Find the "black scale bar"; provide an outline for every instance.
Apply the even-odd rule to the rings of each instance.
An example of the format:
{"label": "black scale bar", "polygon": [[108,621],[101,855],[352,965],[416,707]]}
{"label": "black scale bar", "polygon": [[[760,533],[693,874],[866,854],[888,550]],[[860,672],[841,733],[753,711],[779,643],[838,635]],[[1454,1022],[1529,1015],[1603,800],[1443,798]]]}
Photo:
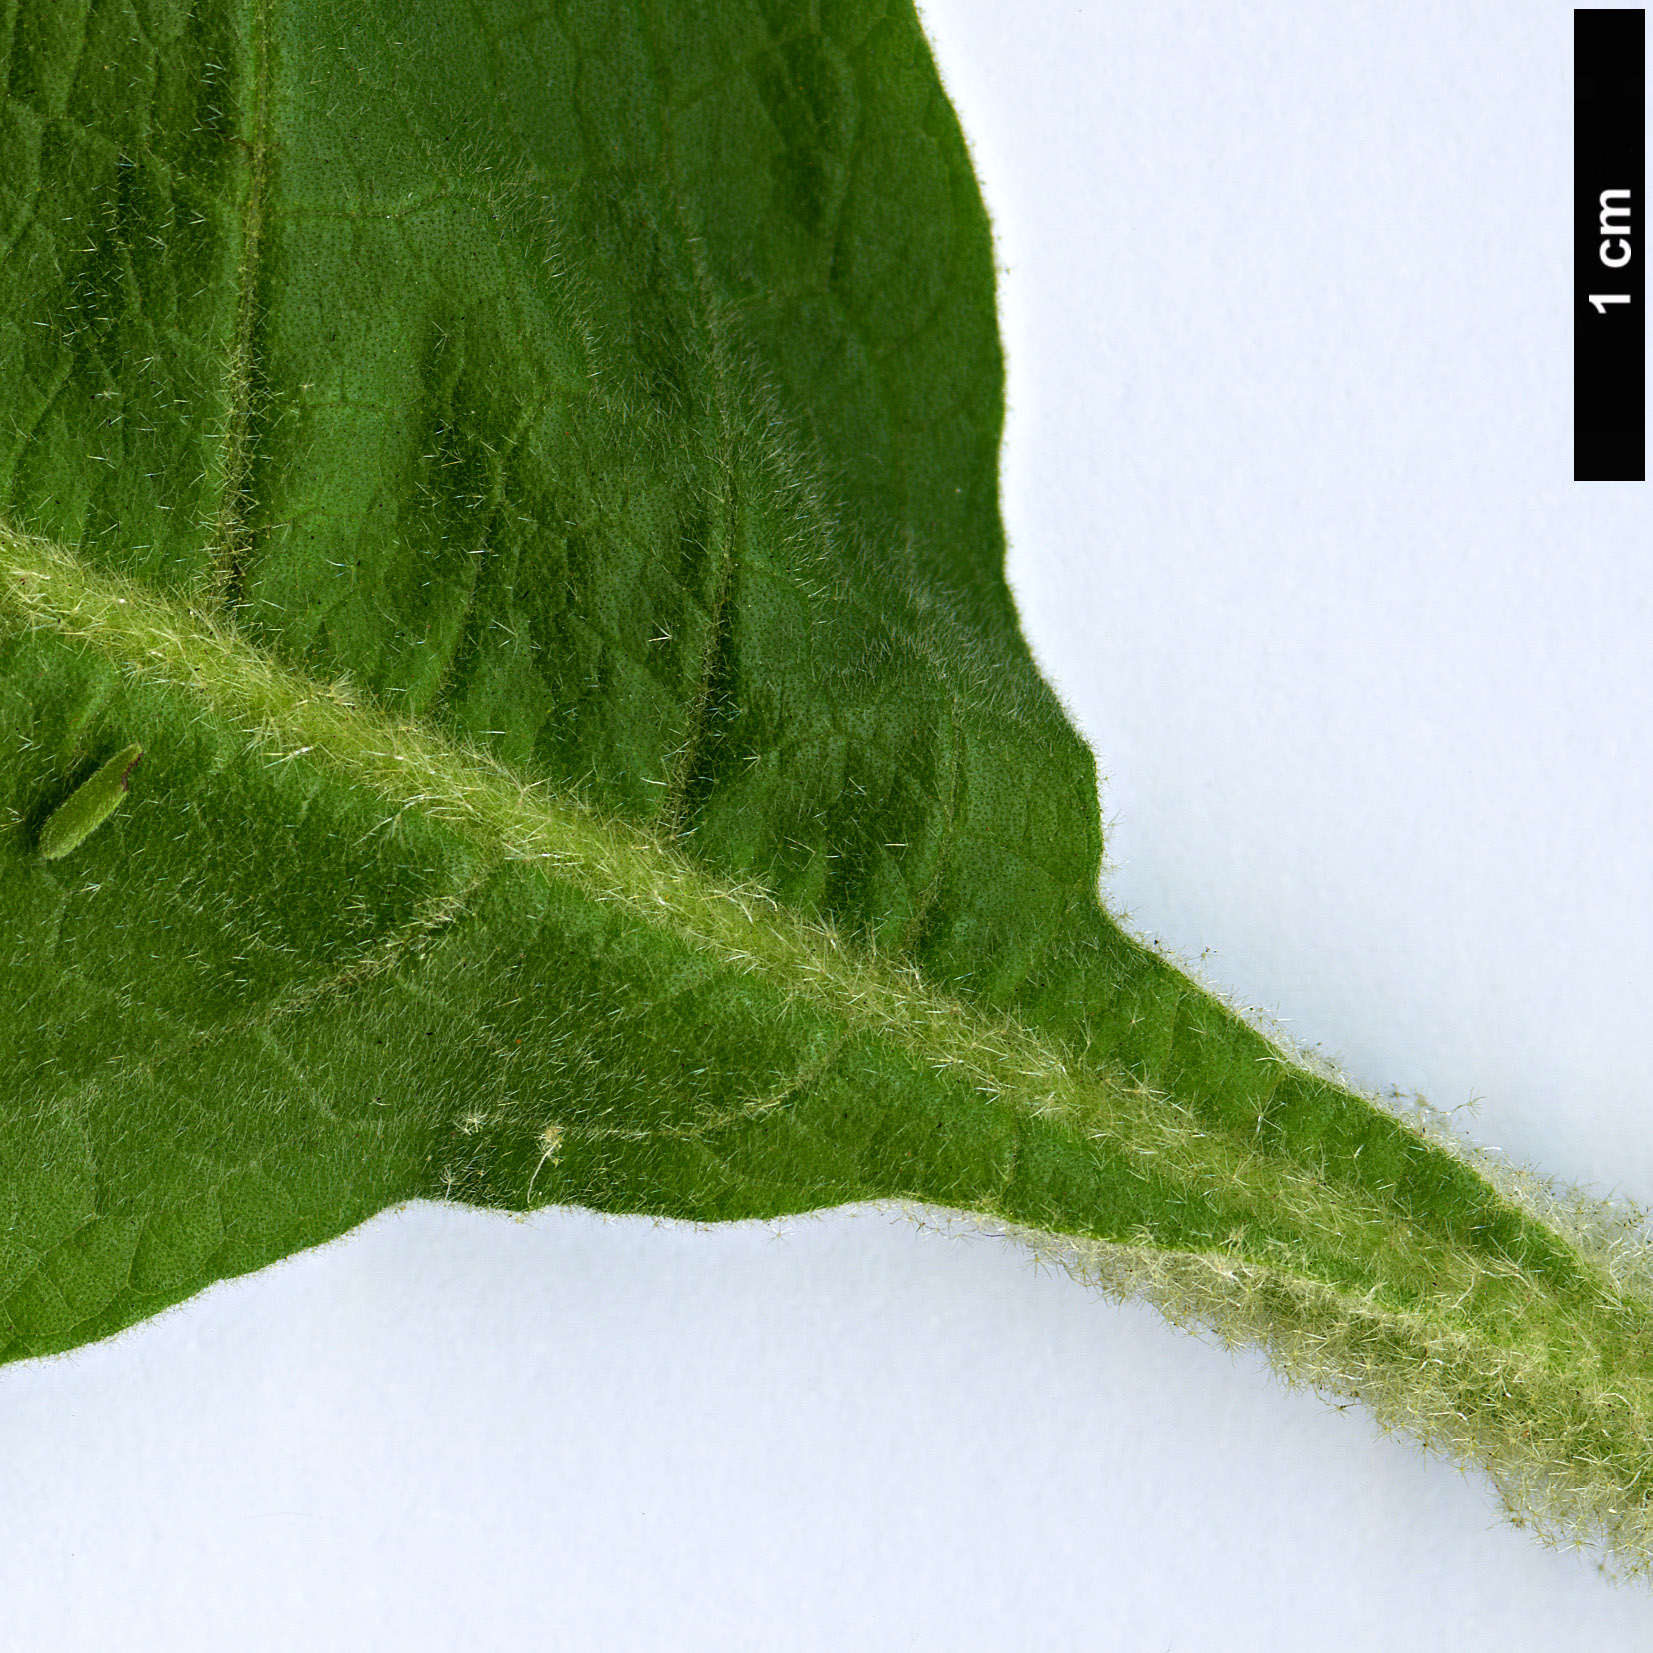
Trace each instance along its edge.
{"label": "black scale bar", "polygon": [[1640,10],[1577,9],[1574,14],[1575,34],[1575,321],[1575,479],[1645,481],[1645,271],[1648,257],[1645,203],[1645,13]]}

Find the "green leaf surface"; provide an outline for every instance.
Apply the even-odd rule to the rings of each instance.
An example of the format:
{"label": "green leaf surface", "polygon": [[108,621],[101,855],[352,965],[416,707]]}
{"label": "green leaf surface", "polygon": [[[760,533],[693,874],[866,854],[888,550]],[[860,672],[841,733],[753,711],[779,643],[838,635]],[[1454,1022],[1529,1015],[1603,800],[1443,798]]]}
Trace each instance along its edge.
{"label": "green leaf surface", "polygon": [[1488,1465],[1517,1513],[1647,1554],[1653,1307],[1625,1232],[1557,1204],[1296,1060],[1119,927],[1097,900],[1101,837],[1094,763],[1030,661],[1005,584],[996,485],[1002,390],[990,233],[962,139],[908,0],[20,0],[6,15],[0,223],[0,1349],[10,1359],[73,1347],[416,1197],[734,1220],[879,1198],[949,1206],[1022,1235],[1103,1284],[1266,1347],[1284,1372],[1363,1397],[1380,1416]]}

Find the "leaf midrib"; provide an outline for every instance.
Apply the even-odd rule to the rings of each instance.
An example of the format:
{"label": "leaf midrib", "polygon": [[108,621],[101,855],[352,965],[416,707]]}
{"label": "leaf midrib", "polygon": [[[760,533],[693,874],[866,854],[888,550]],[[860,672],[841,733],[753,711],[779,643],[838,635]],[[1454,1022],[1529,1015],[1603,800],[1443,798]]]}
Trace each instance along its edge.
{"label": "leaf midrib", "polygon": [[[946,994],[903,959],[841,933],[831,923],[782,906],[762,886],[721,881],[647,829],[601,814],[575,794],[525,780],[497,757],[420,724],[395,721],[341,683],[324,686],[241,639],[211,609],[178,601],[88,566],[69,549],[0,525],[0,605],[12,621],[88,645],[127,673],[179,687],[240,728],[270,764],[302,760],[323,765],[392,806],[381,825],[391,830],[402,811],[417,809],[479,847],[488,866],[524,860],[597,902],[620,906],[727,968],[757,973],[841,1020],[843,1027],[888,1040],[930,1069],[961,1079],[986,1099],[1055,1126],[1078,1145],[1094,1140],[1154,1178],[1174,1180],[1194,1196],[1205,1185],[1241,1189],[1259,1212],[1286,1210],[1311,1229],[1339,1233],[1360,1253],[1376,1253],[1443,1279],[1479,1272],[1481,1263],[1349,1188],[1336,1186],[1291,1161],[1270,1159],[1199,1127],[1187,1109],[1120,1069],[1097,1062],[1011,1016]],[[392,937],[381,957],[357,962],[348,976],[390,967],[415,937]],[[1060,1231],[1084,1233],[1099,1213],[1051,1213]],[[420,931],[462,917],[462,902],[416,921]],[[1230,1265],[1248,1251],[1238,1233],[1225,1255]]]}
{"label": "leaf midrib", "polygon": [[[332,768],[401,810],[417,809],[480,846],[490,861],[529,860],[599,902],[618,904],[732,967],[761,971],[861,1026],[873,1026],[945,1067],[967,1072],[980,1088],[1043,1111],[1077,1102],[1069,1093],[1077,1083],[1100,1100],[1114,1091],[1093,1073],[1076,1080],[1067,1053],[1047,1037],[939,991],[907,963],[847,938],[831,924],[784,909],[763,886],[720,881],[648,830],[600,813],[575,794],[518,775],[494,755],[417,723],[393,721],[341,682],[324,686],[242,639],[207,607],[171,600],[127,579],[95,570],[65,547],[0,525],[6,577],[0,600],[16,619],[88,645],[129,672],[186,689],[242,728],[273,764],[305,758]],[[1118,1092],[1139,1088],[1121,1071]]]}

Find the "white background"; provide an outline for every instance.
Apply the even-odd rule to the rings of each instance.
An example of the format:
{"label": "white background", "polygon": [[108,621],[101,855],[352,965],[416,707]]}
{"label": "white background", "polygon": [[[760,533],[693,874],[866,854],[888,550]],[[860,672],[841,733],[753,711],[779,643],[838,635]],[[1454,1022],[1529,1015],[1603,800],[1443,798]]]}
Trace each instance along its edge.
{"label": "white background", "polygon": [[[1571,9],[1548,0],[1053,4],[930,0],[925,13],[998,225],[1012,409],[1005,461],[1014,578],[1034,648],[1104,761],[1112,901],[1224,988],[1275,1013],[1370,1086],[1421,1090],[1447,1109],[1485,1098],[1465,1129],[1561,1177],[1653,1197],[1653,874],[1650,870],[1653,536],[1645,486],[1570,481]],[[1136,1308],[1114,1308],[996,1242],[925,1235],[878,1212],[711,1233],[555,1213],[524,1222],[418,1206],[75,1356],[0,1370],[0,1643],[8,1649],[848,1649],[1612,1651],[1653,1645],[1653,1598],[1499,1524],[1484,1486]]]}

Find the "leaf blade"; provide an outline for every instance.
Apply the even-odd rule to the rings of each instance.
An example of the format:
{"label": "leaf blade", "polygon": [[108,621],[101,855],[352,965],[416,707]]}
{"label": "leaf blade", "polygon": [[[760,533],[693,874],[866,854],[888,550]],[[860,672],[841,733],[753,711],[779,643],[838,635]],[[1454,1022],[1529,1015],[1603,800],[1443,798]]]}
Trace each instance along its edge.
{"label": "leaf blade", "polygon": [[962,144],[909,7],[484,5],[426,11],[226,1],[133,34],[109,8],[22,7],[5,118],[35,193],[65,209],[53,229],[12,198],[6,508],[53,541],[6,532],[10,861],[51,784],[87,741],[144,739],[146,792],[56,874],[10,865],[5,893],[15,1025],[6,1048],[9,1352],[63,1348],[403,1199],[429,1194],[727,1218],[875,1197],[938,1200],[1047,1237],[1249,1337],[1467,1451],[1558,1478],[1575,1510],[1633,1536],[1642,1463],[1646,1303],[1602,1259],[1417,1132],[1282,1055],[1101,911],[1094,765],[1027,656],[1004,585],[995,468],[1001,391],[989,238]]}

